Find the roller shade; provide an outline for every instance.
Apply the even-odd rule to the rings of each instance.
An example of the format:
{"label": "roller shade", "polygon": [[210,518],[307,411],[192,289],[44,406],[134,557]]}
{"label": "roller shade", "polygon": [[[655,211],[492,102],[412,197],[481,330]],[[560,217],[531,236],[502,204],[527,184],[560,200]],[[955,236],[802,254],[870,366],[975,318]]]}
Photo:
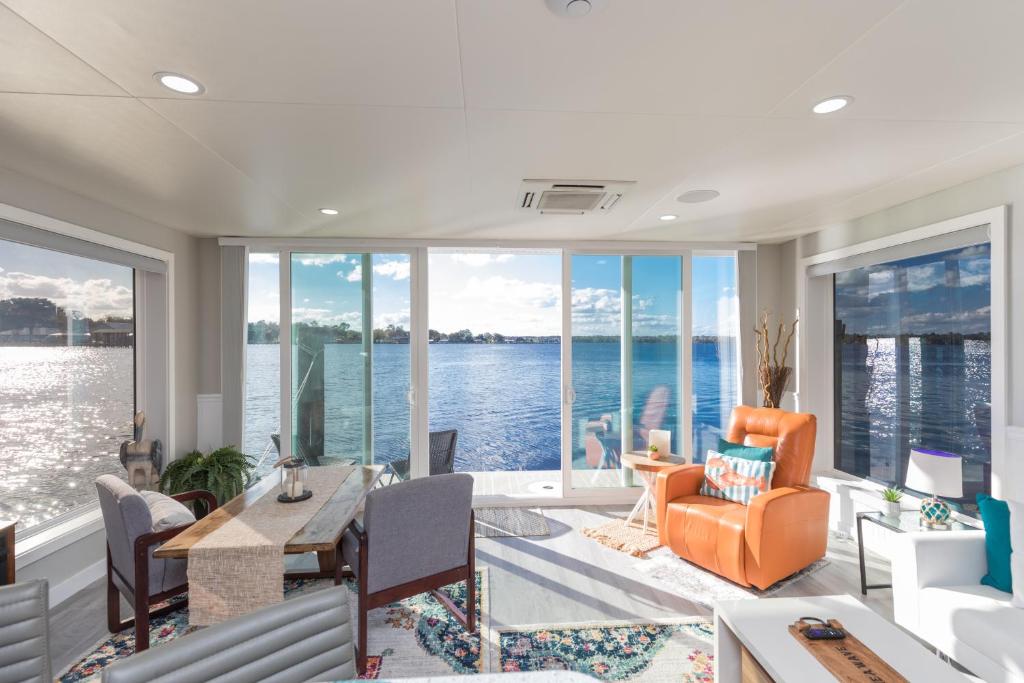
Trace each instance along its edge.
{"label": "roller shade", "polygon": [[167,264],[163,261],[61,234],[6,220],[0,218],[0,239],[100,261],[116,264],[152,273],[165,274],[167,270]]}
{"label": "roller shade", "polygon": [[877,265],[929,254],[942,252],[990,242],[989,226],[987,224],[966,229],[934,236],[928,238],[876,250],[810,266],[807,271],[809,276],[814,277],[830,275],[859,268]]}

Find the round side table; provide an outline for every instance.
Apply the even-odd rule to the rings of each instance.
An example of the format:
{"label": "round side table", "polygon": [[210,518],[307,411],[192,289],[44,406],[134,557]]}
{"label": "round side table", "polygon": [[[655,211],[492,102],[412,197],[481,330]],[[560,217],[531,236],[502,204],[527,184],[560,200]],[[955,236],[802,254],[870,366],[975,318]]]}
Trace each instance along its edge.
{"label": "round side table", "polygon": [[683,457],[672,454],[663,455],[657,460],[653,460],[644,452],[629,452],[623,454],[621,460],[623,466],[633,470],[637,473],[644,487],[644,491],[627,518],[626,524],[630,526],[642,510],[643,514],[643,531],[646,535],[649,525],[649,518],[652,513],[656,518],[655,497],[655,486],[658,472],[664,469],[680,465],[687,464]]}

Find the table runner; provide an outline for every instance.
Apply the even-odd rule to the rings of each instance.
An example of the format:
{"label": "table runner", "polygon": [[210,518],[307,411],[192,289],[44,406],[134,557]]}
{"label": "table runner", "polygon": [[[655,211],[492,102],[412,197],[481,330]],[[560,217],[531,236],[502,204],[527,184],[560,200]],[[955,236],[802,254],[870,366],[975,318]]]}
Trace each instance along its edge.
{"label": "table runner", "polygon": [[314,494],[309,500],[293,503],[282,503],[276,500],[280,487],[273,487],[255,502],[191,547],[188,554],[189,608],[190,624],[196,626],[211,625],[283,600],[284,546],[301,528],[313,518],[356,468],[351,466],[319,466],[309,468],[308,487]]}

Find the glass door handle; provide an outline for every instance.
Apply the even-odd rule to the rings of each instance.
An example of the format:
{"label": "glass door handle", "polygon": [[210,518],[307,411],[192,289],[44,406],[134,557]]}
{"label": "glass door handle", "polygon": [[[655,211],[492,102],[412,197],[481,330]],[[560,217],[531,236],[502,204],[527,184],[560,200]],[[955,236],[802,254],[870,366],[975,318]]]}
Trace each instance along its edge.
{"label": "glass door handle", "polygon": [[576,393],[573,387],[566,387],[564,399],[566,404],[571,405],[575,403],[576,399]]}
{"label": "glass door handle", "polygon": [[407,401],[410,406],[416,406],[416,397],[414,388],[410,388],[407,393]]}

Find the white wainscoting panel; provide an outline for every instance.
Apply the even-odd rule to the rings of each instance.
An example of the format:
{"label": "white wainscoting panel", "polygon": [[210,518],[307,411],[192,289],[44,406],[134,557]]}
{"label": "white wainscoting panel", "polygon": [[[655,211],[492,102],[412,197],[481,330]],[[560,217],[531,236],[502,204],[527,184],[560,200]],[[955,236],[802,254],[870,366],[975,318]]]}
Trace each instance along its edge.
{"label": "white wainscoting panel", "polygon": [[[1024,501],[1024,427],[1012,425],[1007,427],[1004,463],[1005,472],[1001,473],[1002,486],[1001,495],[1006,498],[1018,501]],[[999,476],[999,473],[994,473],[993,477]]]}
{"label": "white wainscoting panel", "polygon": [[223,427],[222,414],[222,394],[197,394],[197,448],[204,453],[224,446],[222,438]]}

